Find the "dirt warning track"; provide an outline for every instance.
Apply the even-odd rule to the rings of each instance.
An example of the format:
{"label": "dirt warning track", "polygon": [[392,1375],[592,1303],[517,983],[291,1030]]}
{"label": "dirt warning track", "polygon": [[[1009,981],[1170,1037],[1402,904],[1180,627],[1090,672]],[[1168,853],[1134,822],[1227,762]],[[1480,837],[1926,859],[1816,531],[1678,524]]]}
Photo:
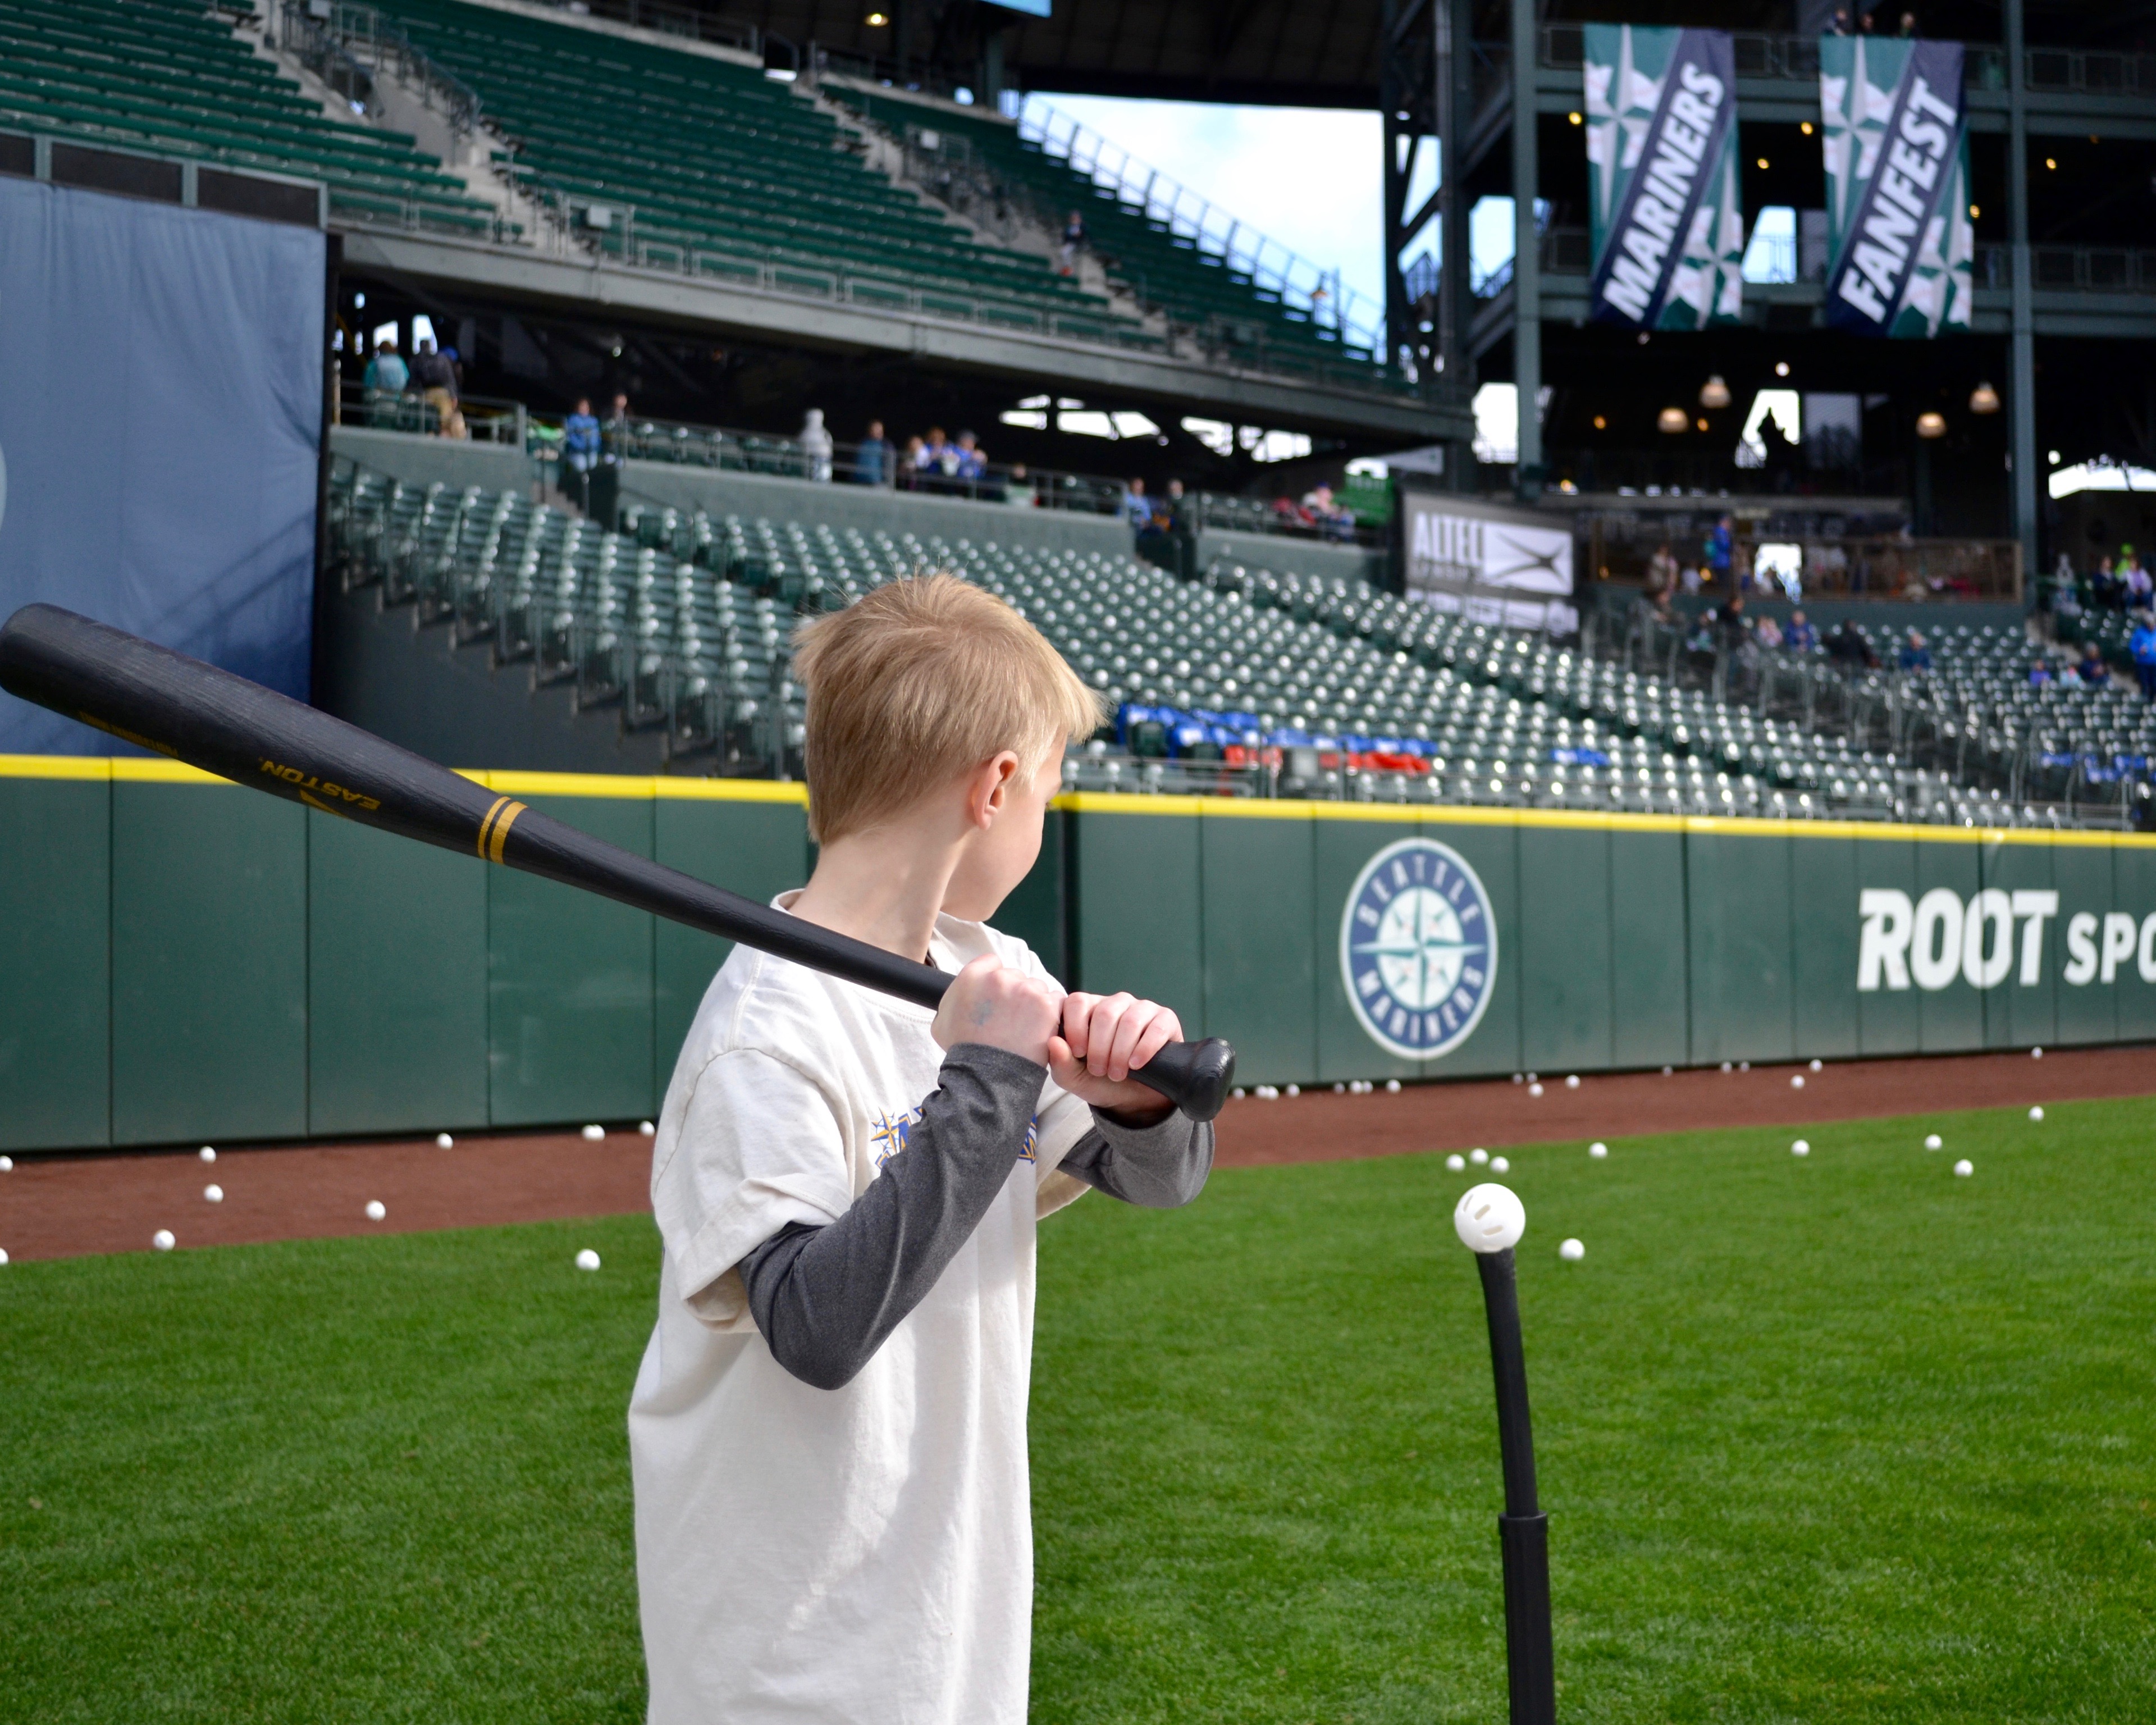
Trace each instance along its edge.
{"label": "dirt warning track", "polygon": [[[573,1132],[465,1136],[445,1151],[429,1140],[221,1148],[215,1164],[203,1164],[195,1150],[16,1158],[13,1171],[0,1174],[0,1245],[15,1260],[147,1250],[157,1230],[169,1229],[182,1248],[646,1212],[651,1142],[630,1126],[593,1143]],[[1827,1064],[1820,1072],[1791,1065],[1583,1076],[1575,1090],[1562,1073],[1540,1074],[1541,1096],[1507,1080],[1404,1086],[1399,1092],[1348,1096],[1321,1088],[1293,1098],[1233,1100],[1219,1118],[1219,1166],[1232,1168],[1651,1134],[1709,1127],[1784,1125],[2156,1093],[2156,1046],[2082,1050]],[[366,1218],[372,1200],[386,1207],[382,1222]],[[213,1182],[224,1195],[214,1204],[203,1193]]]}

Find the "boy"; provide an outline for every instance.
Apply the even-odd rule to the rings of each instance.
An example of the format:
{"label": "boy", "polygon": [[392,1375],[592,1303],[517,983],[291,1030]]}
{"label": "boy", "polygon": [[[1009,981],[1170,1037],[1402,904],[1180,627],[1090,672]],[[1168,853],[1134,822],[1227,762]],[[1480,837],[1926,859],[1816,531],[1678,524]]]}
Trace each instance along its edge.
{"label": "boy", "polygon": [[937,1013],[737,947],[711,986],[675,1068],[655,1140],[652,1197],[665,1247],[658,1319],[629,1408],[640,1596],[653,1724],[1016,1725],[1025,1718],[1032,1584],[1026,1445],[1036,1219],[1091,1187],[1155,1208],[1188,1203],[1209,1171],[1213,1138],[1127,1075],[1182,1031],[1173,1012],[1127,996],[1063,995],[1026,947],[983,924],[1034,860],[1064,744],[1097,727],[1098,702],[1044,639],[999,599],[942,576],[894,583],[798,632],[796,667],[808,692],[806,773],[819,857],[809,886],[777,901],[795,915],[957,973]]}

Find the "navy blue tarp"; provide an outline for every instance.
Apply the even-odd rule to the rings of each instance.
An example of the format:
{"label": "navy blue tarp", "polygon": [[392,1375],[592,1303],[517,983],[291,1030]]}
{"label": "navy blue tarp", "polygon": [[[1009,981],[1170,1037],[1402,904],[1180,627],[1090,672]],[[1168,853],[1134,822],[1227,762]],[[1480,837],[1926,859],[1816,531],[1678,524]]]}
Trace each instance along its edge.
{"label": "navy blue tarp", "polygon": [[[325,237],[314,230],[0,177],[0,619],[33,600],[58,603],[224,666],[300,698],[306,697],[322,374]],[[100,734],[0,693],[0,753],[131,752]]]}

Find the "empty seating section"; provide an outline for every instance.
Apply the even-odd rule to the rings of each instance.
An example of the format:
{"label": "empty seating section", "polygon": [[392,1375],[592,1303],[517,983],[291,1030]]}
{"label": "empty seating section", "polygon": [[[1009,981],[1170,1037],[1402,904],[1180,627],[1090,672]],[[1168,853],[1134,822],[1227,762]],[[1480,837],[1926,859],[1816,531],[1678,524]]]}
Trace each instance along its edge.
{"label": "empty seating section", "polygon": [[964,137],[990,169],[1016,187],[1041,220],[1060,225],[1070,210],[1083,212],[1091,244],[1111,277],[1168,315],[1172,322],[1199,331],[1232,358],[1240,352],[1276,367],[1296,359],[1372,361],[1368,350],[1342,344],[1299,309],[1152,216],[1021,136],[1014,125],[996,119],[923,110],[920,105],[835,84],[827,92],[894,133],[925,124]]}
{"label": "empty seating section", "polygon": [[[2097,642],[2110,662],[2111,676],[2102,686],[2086,686],[2018,629],[1944,624],[1923,630],[1932,664],[1928,670],[1883,670],[1869,680],[1876,694],[1860,721],[1907,748],[1953,759],[1962,773],[2001,783],[2015,803],[2064,803],[2085,817],[2099,818],[2107,811],[2127,821],[2147,802],[2150,769],[2156,762],[2156,712],[2123,669],[2128,621],[2123,613],[2087,616],[2061,634]],[[1864,631],[1883,667],[1897,667],[1902,637],[1876,627]],[[2033,681],[2032,667],[2041,660],[2055,674],[2045,683]]]}
{"label": "empty seating section", "polygon": [[855,299],[902,306],[917,289],[925,309],[1039,328],[1060,311],[1101,326],[1112,321],[1105,302],[1055,274],[1043,259],[976,244],[967,233],[860,162],[834,119],[755,66],[449,0],[393,0],[385,8],[422,51],[478,93],[489,126],[513,142],[519,167],[574,208],[596,205],[609,213],[610,226],[587,231],[594,243],[614,254],[754,282],[768,269],[783,290],[830,294],[843,274]]}
{"label": "empty seating section", "polygon": [[12,126],[326,182],[333,214],[413,220],[477,234],[493,231],[495,213],[405,136],[336,121],[249,49],[213,11],[180,0],[0,0],[0,127]]}
{"label": "empty seating section", "polygon": [[1035,622],[1115,711],[1114,726],[1065,763],[1070,786],[1647,812],[2012,824],[2015,812],[1942,769],[1779,720],[1559,646],[1545,636],[1481,624],[1354,583],[1224,567],[1194,584],[1129,557],[1011,542],[975,542],[633,506],[620,533],[517,495],[405,485],[341,463],[331,492],[331,543],[348,586],[381,583],[384,603],[405,603],[546,681],[574,683],[579,706],[618,706],[623,725],[665,730],[672,755],[738,772],[798,762],[803,721],[787,645],[796,614],[841,608],[878,584],[926,569],[949,569],[1005,598]]}

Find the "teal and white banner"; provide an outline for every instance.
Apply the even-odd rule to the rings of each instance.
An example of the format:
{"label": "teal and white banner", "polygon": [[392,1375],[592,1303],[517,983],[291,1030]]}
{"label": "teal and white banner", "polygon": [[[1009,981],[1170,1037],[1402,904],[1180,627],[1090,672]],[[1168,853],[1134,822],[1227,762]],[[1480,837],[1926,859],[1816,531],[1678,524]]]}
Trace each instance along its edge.
{"label": "teal and white banner", "polygon": [[1732,40],[1726,31],[1589,23],[1584,27],[1584,90],[1593,261],[1589,307],[1594,319],[1642,329],[1685,330],[1739,321],[1745,234],[1741,206]]}
{"label": "teal and white banner", "polygon": [[1830,326],[1873,335],[1922,339],[1971,326],[1973,239],[1967,118],[1963,94],[1964,49],[1959,43],[1858,37],[1824,37],[1820,44],[1829,249],[1827,315]]}

